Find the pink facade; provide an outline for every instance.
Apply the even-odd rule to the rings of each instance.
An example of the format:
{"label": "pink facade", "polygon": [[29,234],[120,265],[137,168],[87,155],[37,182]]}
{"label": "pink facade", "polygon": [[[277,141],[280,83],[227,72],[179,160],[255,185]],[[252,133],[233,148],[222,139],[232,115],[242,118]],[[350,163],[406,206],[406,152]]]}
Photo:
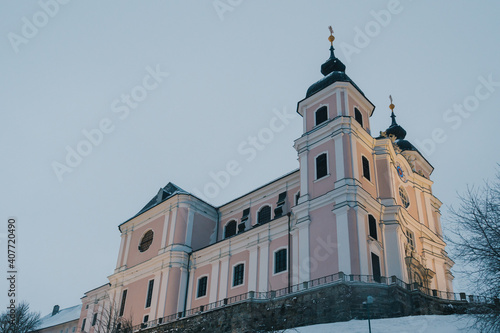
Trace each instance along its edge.
{"label": "pink facade", "polygon": [[[212,206],[171,183],[161,189],[137,215],[120,225],[121,243],[116,268],[105,291],[112,306],[121,310],[120,317],[131,318],[134,325],[161,319],[167,316],[185,316],[188,310],[203,311],[212,305],[249,292],[264,292],[282,289],[338,273],[367,276],[377,280],[382,276],[394,276],[409,283],[418,283],[434,289],[452,292],[450,268],[454,263],[447,257],[441,229],[439,208],[442,204],[432,193],[432,182],[429,178],[433,168],[405,138],[406,132],[396,123],[394,115],[391,126],[377,137],[371,136],[370,121],[374,107],[358,87],[343,72],[344,68],[330,58],[327,62],[325,77],[310,87],[305,98],[298,103],[297,111],[303,118],[303,131],[293,145],[298,155],[298,169],[283,176],[219,207]],[[92,317],[99,308],[88,309],[83,306],[81,320]],[[90,291],[81,301],[85,303],[94,295]],[[90,333],[91,326],[83,330]]]}

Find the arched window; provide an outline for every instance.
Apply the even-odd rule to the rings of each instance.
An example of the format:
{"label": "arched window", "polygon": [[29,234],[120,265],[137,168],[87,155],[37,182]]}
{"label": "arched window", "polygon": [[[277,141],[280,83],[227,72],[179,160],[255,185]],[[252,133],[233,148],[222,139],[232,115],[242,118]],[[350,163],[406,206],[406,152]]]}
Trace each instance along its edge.
{"label": "arched window", "polygon": [[405,208],[408,208],[410,204],[410,202],[408,196],[408,195],[405,189],[401,186],[400,188],[399,186],[399,193],[402,203]]}
{"label": "arched window", "polygon": [[321,107],[315,111],[315,124],[316,126],[328,120],[327,106],[323,106]]}
{"label": "arched window", "polygon": [[316,179],[319,179],[326,176],[328,174],[327,159],[327,155],[328,154],[324,153],[316,157]]}
{"label": "arched window", "polygon": [[367,180],[371,180],[370,173],[370,167],[368,159],[366,157],[362,156],[362,163],[363,171],[363,175]]}
{"label": "arched window", "polygon": [[153,238],[154,234],[152,230],[148,230],[143,236],[140,243],[139,247],[139,251],[142,252],[144,252],[149,249],[149,248],[153,241]]}
{"label": "arched window", "polygon": [[236,232],[237,224],[235,220],[232,220],[226,224],[224,231],[224,238],[227,238],[232,236],[236,234]]}
{"label": "arched window", "polygon": [[265,206],[261,208],[257,215],[257,220],[258,224],[263,224],[269,222],[271,219],[271,207],[269,206]]}
{"label": "arched window", "polygon": [[372,215],[368,215],[369,229],[369,235],[376,240],[378,239],[377,236],[377,225],[376,220]]}
{"label": "arched window", "polygon": [[355,119],[362,127],[363,125],[363,117],[361,113],[358,109],[359,108],[354,108]]}

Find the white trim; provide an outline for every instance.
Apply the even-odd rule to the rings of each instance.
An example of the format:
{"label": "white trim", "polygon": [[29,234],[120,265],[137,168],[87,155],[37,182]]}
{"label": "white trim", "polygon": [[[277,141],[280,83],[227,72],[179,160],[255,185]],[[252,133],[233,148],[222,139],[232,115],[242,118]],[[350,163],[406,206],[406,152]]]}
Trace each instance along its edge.
{"label": "white trim", "polygon": [[166,245],[167,236],[168,232],[168,226],[170,214],[170,211],[168,211],[164,216],[164,221],[162,237],[160,248],[161,249],[165,247]]}
{"label": "white trim", "polygon": [[185,239],[185,243],[187,246],[191,246],[193,232],[194,218],[195,211],[194,210],[192,207],[189,207],[188,210],[188,215],[187,222]]}
{"label": "white trim", "polygon": [[358,207],[357,206],[356,211],[357,228],[358,233],[359,253],[360,275],[368,275],[369,270],[368,263],[367,235],[366,232],[367,225],[366,222],[367,218],[366,216],[366,212]]}
{"label": "white trim", "polygon": [[268,281],[269,275],[268,277],[269,261],[269,242],[267,241],[261,245],[259,249],[259,279],[258,288],[260,292],[264,292],[268,291]]}
{"label": "white trim", "polygon": [[268,206],[270,207],[270,220],[268,222],[272,220],[273,220],[273,209],[272,204],[266,203],[264,203],[257,209],[256,214],[256,223],[253,225],[258,225],[259,223],[259,218],[258,220],[259,214],[263,207]]}
{"label": "white trim", "polygon": [[[246,281],[245,280],[245,274],[246,268],[245,270],[246,262],[247,261],[240,261],[232,265],[231,272],[232,272],[231,277],[231,289],[236,288],[238,288],[245,285]],[[241,265],[239,264],[243,264],[243,280],[241,284],[235,285],[234,284],[234,275],[235,271],[234,271],[236,266]]]}
{"label": "white trim", "polygon": [[347,274],[351,274],[351,260],[350,247],[348,222],[348,206],[343,206],[332,211],[335,213],[336,218],[337,230],[337,247],[338,259],[339,271]]}
{"label": "white trim", "polygon": [[226,222],[223,227],[223,235],[222,239],[224,239],[229,238],[225,236],[226,232],[226,228],[229,223],[233,221],[237,222],[236,223],[236,230],[234,235],[228,237],[232,237],[238,234],[238,219],[234,218],[232,218]]}
{"label": "white trim", "polygon": [[336,91],[335,93],[336,97],[337,111],[337,116],[342,116],[342,111],[341,100],[341,96],[340,91]]}
{"label": "white trim", "polygon": [[130,246],[132,235],[133,228],[132,230],[128,230],[126,231],[127,237],[127,241],[125,249],[125,253],[121,267],[127,265],[128,255],[130,250]]}
{"label": "white trim", "polygon": [[218,300],[217,295],[218,297],[218,284],[220,283],[219,276],[219,269],[220,263],[221,262],[217,261],[216,262],[211,264],[211,270],[212,282],[210,285],[209,300],[210,304]]}
{"label": "white trim", "polygon": [[220,269],[221,274],[219,279],[220,283],[219,296],[219,300],[221,300],[227,297],[227,293],[229,281],[228,282],[229,276],[229,257],[225,257],[227,258],[222,259],[220,263],[221,268]]}
{"label": "white trim", "polygon": [[311,264],[310,258],[309,230],[309,223],[302,223],[302,225],[299,229],[298,234],[299,232],[299,261],[303,267],[299,267],[299,273],[298,271],[299,279],[299,283],[309,281],[310,279],[310,272]]}
{"label": "white trim", "polygon": [[[314,178],[314,182],[317,181],[321,180],[330,176],[329,156],[328,151],[328,150],[318,153],[314,158],[314,172],[315,176]],[[326,168],[327,174],[324,176],[320,178],[318,178],[317,173],[317,158],[323,154],[326,154]]]}
{"label": "white trim", "polygon": [[126,234],[123,234],[122,232],[121,237],[120,246],[117,263],[116,268],[118,268],[122,266],[122,257],[125,245],[126,238]]}
{"label": "white trim", "polygon": [[[273,251],[272,262],[273,262],[272,269],[272,276],[280,275],[280,274],[288,272],[289,268],[288,261],[289,251],[287,246],[283,246],[278,248]],[[286,269],[277,273],[275,273],[276,263],[276,253],[281,250],[284,250],[282,249],[286,250],[286,259],[285,263],[286,265]]]}
{"label": "white trim", "polygon": [[257,291],[257,287],[258,257],[258,249],[256,245],[249,250],[249,268],[248,275],[249,273],[248,282],[248,291]]}
{"label": "white trim", "polygon": [[175,208],[172,211],[172,218],[170,224],[170,226],[168,244],[173,244],[174,242],[174,237],[176,226],[177,213],[178,211],[177,207],[173,207]]}
{"label": "white trim", "polygon": [[[314,112],[313,117],[313,124],[312,128],[316,127],[327,122],[329,119],[330,121],[329,104],[320,104],[316,109]],[[319,109],[323,107],[326,107],[327,112],[327,116],[326,120],[319,124],[316,123],[316,114]]]}
{"label": "white trim", "polygon": [[[204,274],[200,276],[197,279],[196,287],[195,292],[196,293],[195,300],[202,299],[200,298],[208,297],[209,285],[209,274]],[[201,296],[198,296],[198,292],[200,279],[204,278],[202,277],[207,277],[207,282],[206,286],[205,295]]]}

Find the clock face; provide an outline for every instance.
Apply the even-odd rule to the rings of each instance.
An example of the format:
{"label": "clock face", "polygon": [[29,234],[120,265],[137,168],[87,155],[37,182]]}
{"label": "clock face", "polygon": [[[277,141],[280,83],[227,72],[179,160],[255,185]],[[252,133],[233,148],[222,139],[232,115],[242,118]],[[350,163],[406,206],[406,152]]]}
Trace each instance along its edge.
{"label": "clock face", "polygon": [[399,164],[400,163],[396,164],[396,168],[398,175],[403,182],[407,182],[407,179],[402,168]]}

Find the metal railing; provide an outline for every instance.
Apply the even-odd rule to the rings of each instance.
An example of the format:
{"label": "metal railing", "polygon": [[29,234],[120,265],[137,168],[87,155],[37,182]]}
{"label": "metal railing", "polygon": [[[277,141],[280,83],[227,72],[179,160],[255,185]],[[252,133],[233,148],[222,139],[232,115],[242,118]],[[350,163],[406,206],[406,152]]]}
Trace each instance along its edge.
{"label": "metal railing", "polygon": [[277,298],[302,292],[308,290],[333,284],[342,283],[356,283],[386,285],[388,286],[395,285],[411,292],[419,292],[428,296],[446,300],[461,301],[476,304],[491,304],[498,302],[498,298],[470,295],[463,293],[456,293],[443,291],[427,288],[416,283],[407,283],[395,276],[390,277],[366,275],[348,275],[340,272],[280,289],[263,292],[257,292],[251,291],[194,308],[188,309],[185,313],[181,312],[134,326],[131,331],[135,332],[144,329],[155,327],[184,318],[200,314],[208,311],[251,300],[271,300]]}

